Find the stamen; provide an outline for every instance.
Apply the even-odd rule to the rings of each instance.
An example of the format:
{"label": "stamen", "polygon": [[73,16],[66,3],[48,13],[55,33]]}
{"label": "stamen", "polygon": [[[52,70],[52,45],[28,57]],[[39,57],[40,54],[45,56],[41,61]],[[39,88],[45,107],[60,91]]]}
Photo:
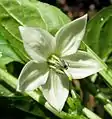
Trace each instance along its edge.
{"label": "stamen", "polygon": [[48,63],[49,67],[53,69],[57,72],[60,73],[64,73],[64,69],[67,69],[68,68],[68,64],[66,62],[55,55],[50,55],[52,56],[48,58]]}
{"label": "stamen", "polygon": [[59,69],[58,69],[55,67],[51,65],[48,66],[53,69],[57,72],[63,74],[65,73],[61,70]]}
{"label": "stamen", "polygon": [[55,60],[59,61],[59,59],[56,55],[52,55],[52,58],[57,59]]}

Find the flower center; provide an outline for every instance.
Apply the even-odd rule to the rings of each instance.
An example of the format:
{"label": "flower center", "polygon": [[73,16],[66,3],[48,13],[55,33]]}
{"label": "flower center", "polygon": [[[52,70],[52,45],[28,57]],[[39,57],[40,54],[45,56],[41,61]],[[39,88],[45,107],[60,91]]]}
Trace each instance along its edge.
{"label": "flower center", "polygon": [[55,55],[51,55],[48,59],[48,61],[47,59],[49,67],[53,69],[57,72],[60,73],[64,73],[64,70],[68,69],[68,64],[63,60]]}

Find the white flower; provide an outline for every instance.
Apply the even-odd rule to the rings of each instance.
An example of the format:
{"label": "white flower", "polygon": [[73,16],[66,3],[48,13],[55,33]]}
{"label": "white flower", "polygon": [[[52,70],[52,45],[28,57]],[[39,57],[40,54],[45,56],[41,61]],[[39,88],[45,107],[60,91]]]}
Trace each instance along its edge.
{"label": "white flower", "polygon": [[24,47],[29,56],[33,59],[27,63],[22,70],[20,75],[18,79],[17,90],[22,91],[30,91],[35,89],[41,86],[41,89],[43,94],[45,98],[49,103],[51,105],[56,109],[59,111],[61,111],[68,96],[69,90],[69,82],[68,78],[77,79],[79,79],[84,78],[97,72],[102,68],[100,66],[87,52],[78,50],[80,43],[83,38],[85,31],[87,20],[87,15],[84,16],[75,20],[70,23],[67,24],[58,31],[54,37],[49,33],[43,29],[40,28],[24,27],[21,26],[19,27],[21,35],[23,39]]}

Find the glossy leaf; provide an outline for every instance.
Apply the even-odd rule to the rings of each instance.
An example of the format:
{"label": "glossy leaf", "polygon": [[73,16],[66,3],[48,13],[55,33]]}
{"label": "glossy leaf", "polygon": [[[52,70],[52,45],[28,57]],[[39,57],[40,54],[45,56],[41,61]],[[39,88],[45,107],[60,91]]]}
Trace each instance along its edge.
{"label": "glossy leaf", "polygon": [[96,53],[103,59],[106,59],[110,53],[111,51],[112,53],[112,31],[111,33],[112,29],[112,6],[108,7],[103,9],[98,13],[89,21],[87,26],[87,30],[84,40],[87,45],[90,46],[91,49]]}
{"label": "glossy leaf", "polygon": [[99,45],[100,48],[99,53],[101,58],[103,58],[107,59],[107,58],[110,54],[112,51],[112,16],[110,16],[108,20],[104,25],[101,31],[100,35],[100,39],[101,43],[100,41],[100,47]]}

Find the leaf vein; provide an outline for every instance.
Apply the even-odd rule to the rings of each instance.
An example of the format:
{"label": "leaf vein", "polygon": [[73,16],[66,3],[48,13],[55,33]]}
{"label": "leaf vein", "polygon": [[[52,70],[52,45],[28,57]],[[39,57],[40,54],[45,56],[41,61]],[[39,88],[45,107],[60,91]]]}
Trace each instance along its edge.
{"label": "leaf vein", "polygon": [[7,10],[5,6],[1,3],[0,4],[1,6],[12,18],[21,25],[24,26],[24,24],[18,19],[13,15],[15,14],[13,14]]}

